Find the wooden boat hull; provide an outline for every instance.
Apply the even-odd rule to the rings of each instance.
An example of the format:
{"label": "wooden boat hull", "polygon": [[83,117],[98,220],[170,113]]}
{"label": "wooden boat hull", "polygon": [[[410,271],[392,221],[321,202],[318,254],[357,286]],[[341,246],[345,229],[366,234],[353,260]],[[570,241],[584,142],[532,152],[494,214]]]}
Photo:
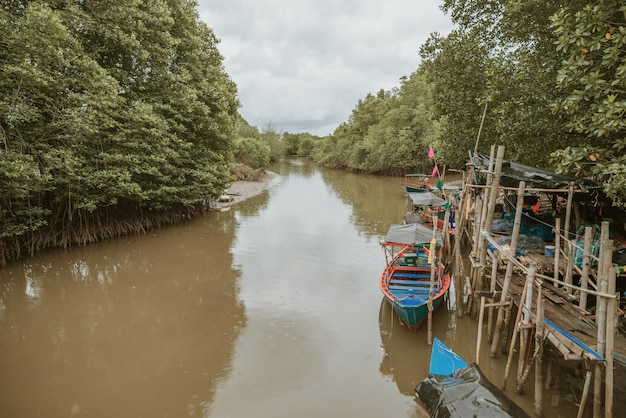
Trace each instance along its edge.
{"label": "wooden boat hull", "polygon": [[[383,271],[380,278],[380,288],[386,300],[391,306],[401,323],[414,332],[418,330],[428,316],[432,273],[430,264],[424,262],[428,257],[423,250],[408,246],[400,251],[389,263]],[[450,276],[444,270],[443,266],[439,263],[435,267],[433,282],[432,298],[431,302],[433,311],[439,308],[450,285]]]}
{"label": "wooden boat hull", "polygon": [[[416,332],[426,320],[428,316],[428,307],[426,301],[419,301],[420,305],[415,307],[408,304],[401,304],[396,302],[393,298],[385,297],[385,298],[392,308],[398,317],[399,321],[411,331]],[[433,300],[433,311],[437,309],[440,305],[443,297],[439,298]]]}

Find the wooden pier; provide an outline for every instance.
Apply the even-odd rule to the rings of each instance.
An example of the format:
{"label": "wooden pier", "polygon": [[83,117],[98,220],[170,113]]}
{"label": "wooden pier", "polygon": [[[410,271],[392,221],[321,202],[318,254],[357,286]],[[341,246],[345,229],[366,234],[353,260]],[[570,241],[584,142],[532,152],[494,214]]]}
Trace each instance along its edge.
{"label": "wooden pier", "polygon": [[[582,216],[576,201],[590,191],[577,187],[574,181],[559,188],[537,188],[521,179],[515,188],[501,183],[505,147],[492,147],[487,169],[470,163],[464,177],[462,194],[455,220],[453,271],[457,296],[457,315],[462,316],[467,313],[478,319],[477,363],[480,344],[490,344],[490,354],[494,357],[501,353],[508,357],[501,388],[506,389],[513,351],[532,353],[527,358],[519,356],[515,386],[517,392],[522,393],[530,371],[534,368],[535,382],[534,414],[542,416],[542,388],[548,386],[554,372],[552,362],[548,361],[544,371],[544,353],[547,347],[573,366],[585,369],[581,382],[582,390],[578,416],[582,417],[592,407],[593,417],[612,417],[614,405],[614,369],[626,367],[626,338],[618,332],[619,321],[624,315],[620,307],[620,295],[616,290],[618,272],[612,260],[614,241],[610,237],[610,221],[601,221],[599,225],[582,225]],[[544,195],[553,208],[558,201],[562,209],[561,216],[554,216],[549,226],[555,237],[546,248],[521,251],[520,240],[526,236],[520,233],[528,200],[533,200]],[[503,199],[508,199],[509,214],[513,215],[511,231],[497,231],[493,226],[502,216]],[[482,338],[483,321],[487,321],[487,337]],[[577,227],[584,232],[584,239],[573,232]],[[470,255],[463,264],[462,247]]]}

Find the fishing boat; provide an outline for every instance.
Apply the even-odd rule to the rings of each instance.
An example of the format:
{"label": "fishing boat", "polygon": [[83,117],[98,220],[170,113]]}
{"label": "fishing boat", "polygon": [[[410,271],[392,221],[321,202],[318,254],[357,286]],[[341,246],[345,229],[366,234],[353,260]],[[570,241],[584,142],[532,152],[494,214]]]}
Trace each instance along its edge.
{"label": "fishing boat", "polygon": [[415,389],[415,394],[424,404],[429,411],[431,417],[466,417],[470,416],[527,418],[531,417],[522,408],[517,405],[501,390],[493,385],[482,373],[476,364],[469,364],[462,358],[455,353],[440,340],[435,337],[430,359],[429,374]]}
{"label": "fishing boat", "polygon": [[[449,233],[453,233],[454,227],[454,219],[450,212],[458,209],[457,205],[439,196],[430,187],[418,187],[405,185],[404,188],[406,199],[406,208],[407,212],[404,217],[404,223],[422,223],[430,227],[436,219],[437,227],[442,230],[446,229]],[[449,216],[446,219],[446,210]],[[453,193],[458,189],[452,189]]]}
{"label": "fishing boat", "polygon": [[[450,275],[446,272],[443,264],[435,255],[433,251],[441,245],[441,235],[434,229],[417,223],[405,225],[391,225],[383,244],[387,260],[387,264],[381,274],[379,284],[385,299],[391,306],[401,323],[412,331],[416,332],[428,316],[429,310],[435,311],[441,304],[450,286]],[[396,254],[395,249],[399,249]]]}

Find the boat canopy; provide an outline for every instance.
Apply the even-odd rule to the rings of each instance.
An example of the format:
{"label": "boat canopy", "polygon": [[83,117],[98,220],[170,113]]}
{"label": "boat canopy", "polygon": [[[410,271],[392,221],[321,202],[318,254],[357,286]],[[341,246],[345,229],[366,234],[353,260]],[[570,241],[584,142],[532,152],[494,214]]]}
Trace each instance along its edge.
{"label": "boat canopy", "polygon": [[[398,224],[391,225],[386,236],[385,241],[386,245],[425,245],[431,243],[433,236],[433,228],[422,225],[424,224],[415,223],[406,225]],[[439,230],[436,231],[436,244],[441,245],[443,241]]]}
{"label": "boat canopy", "polygon": [[[525,181],[527,187],[532,188],[555,189],[567,189],[571,181],[578,189],[585,190],[597,189],[601,186],[589,179],[583,178],[551,172],[534,167],[520,164],[510,161],[504,160],[502,165],[501,178],[501,184],[506,187],[517,187],[520,181]],[[475,155],[475,165],[480,168],[487,169],[489,165],[489,157],[484,155]]]}
{"label": "boat canopy", "polygon": [[446,205],[446,201],[430,191],[425,190],[418,192],[407,192],[408,197],[409,197],[415,206],[429,206],[438,207]]}

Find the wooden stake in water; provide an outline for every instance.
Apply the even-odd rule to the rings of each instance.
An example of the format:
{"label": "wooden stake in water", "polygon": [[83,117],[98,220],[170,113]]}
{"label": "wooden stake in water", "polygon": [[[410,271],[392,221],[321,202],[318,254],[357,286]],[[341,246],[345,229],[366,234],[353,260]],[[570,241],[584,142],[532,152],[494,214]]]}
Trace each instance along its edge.
{"label": "wooden stake in water", "polygon": [[[517,338],[518,330],[522,315],[523,305],[521,302],[525,299],[525,297],[528,286],[525,285],[523,289],[514,326],[515,326],[515,330],[513,333],[508,354],[503,380],[501,388],[505,391],[513,354]],[[536,271],[536,266],[534,263],[529,266],[528,272],[526,278],[526,283],[530,282],[534,282]]]}
{"label": "wooden stake in water", "polygon": [[[523,204],[523,200],[525,187],[525,181],[520,181],[517,196],[516,214],[512,234],[510,248],[510,256],[513,260],[516,256],[517,244],[521,222]],[[496,357],[498,348],[500,341],[500,332],[504,318],[504,309],[501,307],[498,312],[490,353],[491,357]],[[504,302],[508,294],[511,279],[513,271],[513,261],[509,258],[502,288],[501,302]],[[523,303],[521,300],[520,305]]]}
{"label": "wooden stake in water", "polygon": [[434,308],[433,303],[434,288],[435,270],[437,262],[437,257],[435,256],[436,246],[437,218],[433,218],[433,236],[430,245],[429,256],[428,260],[431,265],[431,271],[429,293],[429,298],[427,303],[428,309],[428,323],[427,344],[432,346],[432,316]]}
{"label": "wooden stake in water", "polygon": [[538,293],[536,305],[537,312],[536,317],[536,323],[535,346],[538,347],[539,352],[535,360],[535,393],[534,412],[536,416],[542,416],[543,392],[542,385],[543,387],[543,349],[542,344],[544,336],[544,303],[541,286],[538,284]]}

